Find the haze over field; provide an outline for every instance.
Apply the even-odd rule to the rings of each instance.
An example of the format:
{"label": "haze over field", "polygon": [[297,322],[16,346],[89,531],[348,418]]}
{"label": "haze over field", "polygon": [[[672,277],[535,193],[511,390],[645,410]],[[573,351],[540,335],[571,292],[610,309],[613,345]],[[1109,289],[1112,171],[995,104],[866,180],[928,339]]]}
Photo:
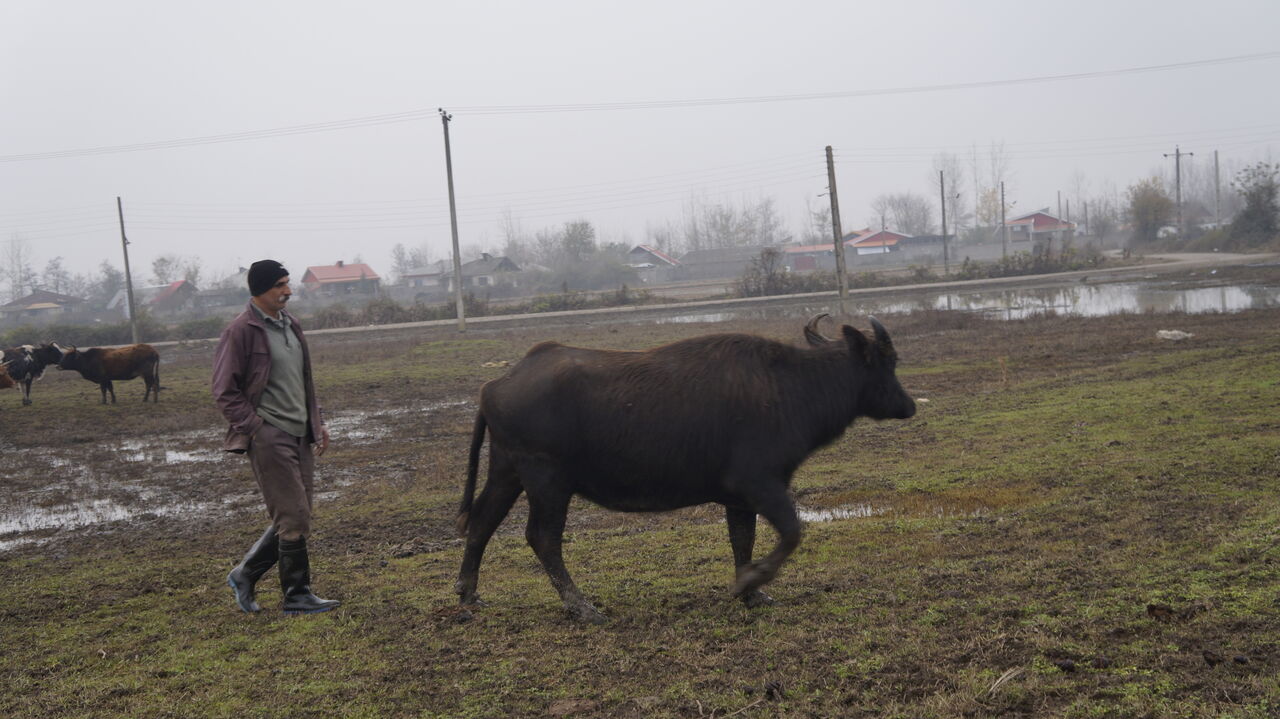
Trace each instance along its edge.
{"label": "haze over field", "polygon": [[449,257],[450,231],[439,107],[449,110],[463,254],[501,250],[506,239],[586,220],[602,242],[648,243],[704,207],[774,205],[784,236],[800,239],[811,230],[809,214],[828,203],[824,146],[834,146],[844,229],[872,223],[878,196],[913,192],[937,202],[937,157],[949,154],[960,208],[972,212],[974,191],[1003,178],[1015,210],[1029,210],[1119,193],[1142,177],[1172,173],[1174,150],[1189,151],[1182,170],[1203,185],[1218,149],[1226,183],[1233,169],[1271,157],[1280,134],[1280,97],[1266,89],[1280,67],[1280,4],[1269,2],[896,3],[886,6],[839,2],[462,3],[230,2],[211,5],[76,2],[8,3],[0,15],[0,251],[22,246],[37,273],[58,256],[71,273],[93,273],[104,260],[121,265],[115,197],[123,198],[134,275],[144,279],[157,256],[175,255],[200,261],[205,278],[218,278],[264,255],[295,268],[361,259],[387,276],[396,243],[438,260]]}

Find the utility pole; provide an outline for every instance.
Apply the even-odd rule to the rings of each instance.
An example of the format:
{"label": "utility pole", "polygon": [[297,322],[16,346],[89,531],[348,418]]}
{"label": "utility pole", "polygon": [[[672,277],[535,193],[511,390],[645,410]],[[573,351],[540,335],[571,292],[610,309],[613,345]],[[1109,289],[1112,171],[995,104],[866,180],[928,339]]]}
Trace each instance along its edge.
{"label": "utility pole", "polygon": [[137,345],[140,341],[134,297],[131,279],[131,274],[127,247],[129,243],[126,236],[121,197],[117,196],[117,205],[123,251],[128,313],[130,321],[132,342]]}
{"label": "utility pole", "polygon": [[454,186],[453,179],[449,130],[449,123],[453,117],[442,108],[438,108],[443,123],[450,214],[452,234],[453,276],[455,288],[455,296],[458,332],[466,332],[465,313],[462,286],[462,280]]}
{"label": "utility pole", "polygon": [[[1179,235],[1179,239],[1185,238],[1185,229],[1183,225],[1181,190],[1180,160],[1182,155],[1193,156],[1194,152],[1182,153],[1179,146],[1175,145],[1175,151],[1172,155],[1175,159],[1175,186],[1176,220]],[[1164,153],[1164,157],[1170,157],[1170,153]]]}
{"label": "utility pole", "polygon": [[940,190],[942,242],[943,244],[944,276],[949,274],[949,262],[946,215],[946,196],[944,171],[939,170]]}
{"label": "utility pole", "polygon": [[1083,221],[1084,235],[1088,236],[1089,232],[1088,207],[1088,203],[1087,200],[1083,202]]}
{"label": "utility pole", "polygon": [[1220,212],[1221,208],[1220,195],[1219,154],[1218,156],[1218,150],[1214,150],[1214,171],[1215,193],[1215,229],[1221,228],[1221,216]]}
{"label": "utility pole", "polygon": [[1002,259],[1007,259],[1008,235],[1008,227],[1006,221],[1005,188],[1003,180],[1000,184],[1001,209],[1002,241]]}
{"label": "utility pole", "polygon": [[1063,208],[1061,192],[1059,189],[1057,192],[1058,215],[1059,219],[1063,219]]}
{"label": "utility pole", "polygon": [[834,249],[838,282],[840,315],[846,315],[846,303],[848,296],[848,290],[845,255],[842,230],[840,218],[832,146],[825,146],[826,156],[833,232]]}

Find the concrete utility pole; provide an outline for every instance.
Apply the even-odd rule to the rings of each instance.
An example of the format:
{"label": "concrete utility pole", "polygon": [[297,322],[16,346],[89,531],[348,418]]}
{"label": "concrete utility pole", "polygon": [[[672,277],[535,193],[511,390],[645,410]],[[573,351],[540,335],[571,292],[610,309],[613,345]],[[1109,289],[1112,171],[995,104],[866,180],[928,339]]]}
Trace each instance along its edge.
{"label": "concrete utility pole", "polygon": [[1175,145],[1175,154],[1163,153],[1165,158],[1172,156],[1175,158],[1175,187],[1176,221],[1180,240],[1185,236],[1185,229],[1183,226],[1183,218],[1182,213],[1180,159],[1182,155],[1192,156],[1195,154],[1190,152],[1186,153],[1181,152],[1179,146]]}
{"label": "concrete utility pole", "polygon": [[1002,258],[1007,260],[1008,234],[1008,228],[1006,220],[1005,189],[1004,182],[1002,180],[1000,186],[1001,208],[1002,242]]}
{"label": "concrete utility pole", "polygon": [[460,333],[466,331],[465,314],[462,285],[462,280],[454,186],[451,161],[451,153],[449,131],[449,123],[453,117],[442,108],[438,108],[442,120],[444,135],[449,202],[452,234],[453,274],[458,329]]}
{"label": "concrete utility pole", "polygon": [[1221,228],[1221,217],[1220,186],[1219,161],[1218,150],[1214,150],[1214,171],[1215,193],[1215,229]]}
{"label": "concrete utility pole", "polygon": [[840,218],[832,146],[825,146],[828,175],[834,247],[839,293],[839,304],[841,316],[846,314],[846,302],[848,298],[848,288],[845,255],[843,243],[843,236]]}
{"label": "concrete utility pole", "polygon": [[944,171],[939,170],[940,186],[941,224],[943,251],[944,267],[944,276],[949,274],[949,260],[946,215],[946,196]]}
{"label": "concrete utility pole", "polygon": [[117,205],[123,251],[128,313],[130,321],[132,342],[137,345],[140,341],[135,304],[131,278],[131,274],[127,247],[129,243],[126,236],[121,197],[117,196]]}

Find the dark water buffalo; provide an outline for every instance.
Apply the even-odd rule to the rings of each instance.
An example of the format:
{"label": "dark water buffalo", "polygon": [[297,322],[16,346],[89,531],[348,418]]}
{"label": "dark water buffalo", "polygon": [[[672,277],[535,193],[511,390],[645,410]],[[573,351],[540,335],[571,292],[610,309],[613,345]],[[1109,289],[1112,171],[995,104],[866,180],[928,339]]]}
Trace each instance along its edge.
{"label": "dark water buffalo", "polygon": [[111,404],[116,402],[113,381],[134,379],[141,376],[145,382],[144,403],[154,393],[154,402],[158,402],[159,385],[159,353],[149,344],[137,344],[118,348],[92,348],[81,351],[74,347],[66,348],[55,345],[62,355],[57,365],[61,370],[77,370],[84,379],[99,384],[102,394],[102,403],[106,404],[107,393],[111,394]]}
{"label": "dark water buffalo", "polygon": [[41,378],[47,366],[55,364],[59,361],[60,355],[54,344],[44,344],[39,346],[27,345],[0,350],[0,363],[11,381],[6,387],[20,386],[23,396],[22,405],[31,405],[30,395],[32,382]]}
{"label": "dark water buffalo", "polygon": [[[916,407],[895,376],[897,357],[886,329],[872,317],[874,340],[846,325],[841,340],[828,340],[815,329],[821,314],[805,326],[806,349],[747,334],[719,334],[694,338],[645,351],[611,351],[570,347],[551,342],[537,344],[504,376],[483,385],[471,444],[468,474],[457,523],[467,542],[456,589],[463,604],[478,603],[478,571],[486,544],[522,491],[528,495],[529,513],[526,537],[571,615],[594,623],[605,620],[577,589],[562,561],[561,542],[571,496],[580,495],[606,508],[623,511],[660,511],[712,502],[724,505],[736,573],[733,594],[752,607],[773,601],[759,588],[771,580],[801,541],[801,525],[788,490],[793,471],[814,451],[840,437],[856,418],[901,419],[913,417]],[[779,543],[764,559],[752,561],[757,515],[761,515],[779,532]],[[487,431],[490,437],[489,473],[483,492],[475,499],[479,454]]]}

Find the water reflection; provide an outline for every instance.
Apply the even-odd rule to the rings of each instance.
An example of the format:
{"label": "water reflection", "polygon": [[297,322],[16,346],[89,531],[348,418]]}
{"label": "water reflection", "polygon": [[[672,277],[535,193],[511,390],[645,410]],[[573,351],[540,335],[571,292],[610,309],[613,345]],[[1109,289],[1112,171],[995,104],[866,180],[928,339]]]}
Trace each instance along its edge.
{"label": "water reflection", "polygon": [[[1049,314],[1068,316],[1093,317],[1127,313],[1159,313],[1182,312],[1192,314],[1211,312],[1231,313],[1245,310],[1280,307],[1280,287],[1260,285],[1229,285],[1202,287],[1187,287],[1183,284],[1148,282],[1081,284],[1060,287],[958,291],[919,291],[910,296],[853,297],[851,303],[858,314],[888,314],[921,311],[951,310],[978,313],[991,318],[1012,320]],[[713,312],[695,312],[656,320],[668,323],[713,323],[736,319],[757,319],[802,316],[834,311],[834,300],[797,305],[777,305],[766,308],[746,308]]]}

